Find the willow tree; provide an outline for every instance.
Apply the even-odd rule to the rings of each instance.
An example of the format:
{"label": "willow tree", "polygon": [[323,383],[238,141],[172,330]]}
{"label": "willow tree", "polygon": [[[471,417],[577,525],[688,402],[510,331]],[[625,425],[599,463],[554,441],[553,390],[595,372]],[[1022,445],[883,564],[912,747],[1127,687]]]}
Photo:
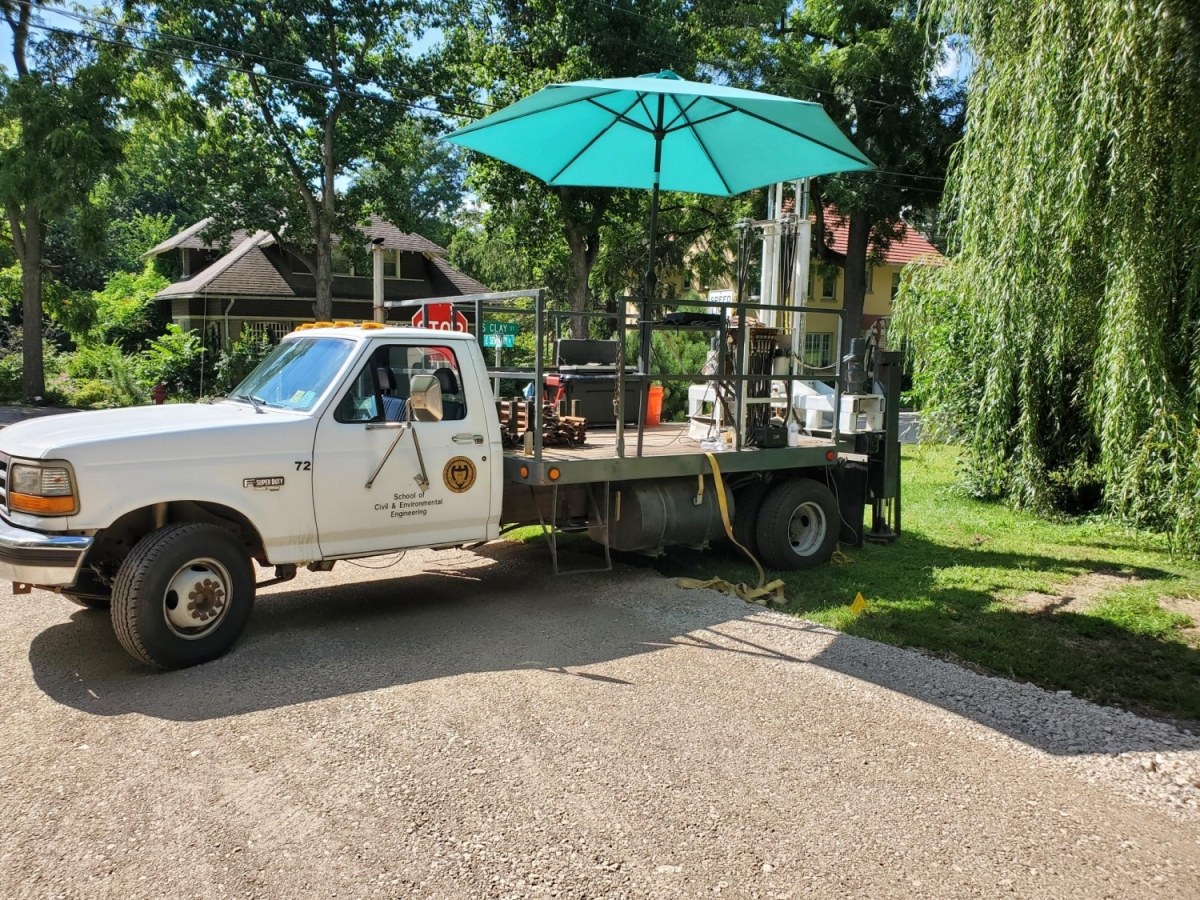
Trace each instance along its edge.
{"label": "willow tree", "polygon": [[1200,548],[1200,133],[1200,9],[1193,0],[933,0],[930,12],[937,24],[968,35],[976,62],[969,86],[967,131],[952,167],[945,211],[953,222],[951,263],[913,276],[900,296],[898,320],[913,344],[918,389],[935,421],[948,426],[966,442],[968,481],[979,495],[1003,496],[1034,509],[1098,503],[1138,524],[1169,530],[1187,552]]}

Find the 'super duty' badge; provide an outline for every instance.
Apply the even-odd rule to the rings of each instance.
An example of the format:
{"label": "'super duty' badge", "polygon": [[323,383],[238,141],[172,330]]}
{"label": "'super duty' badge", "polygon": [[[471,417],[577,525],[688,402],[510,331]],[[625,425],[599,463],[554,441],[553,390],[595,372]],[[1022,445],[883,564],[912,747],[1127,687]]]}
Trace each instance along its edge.
{"label": "'super duty' badge", "polygon": [[446,487],[454,493],[463,493],[470,489],[475,482],[477,473],[475,463],[470,459],[463,456],[457,456],[449,460],[446,464],[443,471],[443,480]]}
{"label": "'super duty' badge", "polygon": [[284,485],[284,477],[280,476],[273,476],[269,477],[261,477],[243,478],[243,488],[252,488],[256,490],[277,490]]}

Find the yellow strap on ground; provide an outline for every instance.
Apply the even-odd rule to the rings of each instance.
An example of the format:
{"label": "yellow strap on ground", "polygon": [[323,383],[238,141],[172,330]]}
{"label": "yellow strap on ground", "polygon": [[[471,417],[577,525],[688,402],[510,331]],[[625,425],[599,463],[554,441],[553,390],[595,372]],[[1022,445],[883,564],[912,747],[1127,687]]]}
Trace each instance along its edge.
{"label": "yellow strap on ground", "polygon": [[679,587],[688,589],[705,588],[729,593],[749,602],[768,607],[785,604],[784,581],[777,579],[767,584],[764,569],[751,552],[737,541],[733,533],[723,481],[717,460],[713,453],[706,452],[713,473],[718,503],[726,535],[754,564],[758,573],[758,583],[754,588],[744,583],[733,583],[718,577],[705,580],[689,578],[677,578],[676,583]]}

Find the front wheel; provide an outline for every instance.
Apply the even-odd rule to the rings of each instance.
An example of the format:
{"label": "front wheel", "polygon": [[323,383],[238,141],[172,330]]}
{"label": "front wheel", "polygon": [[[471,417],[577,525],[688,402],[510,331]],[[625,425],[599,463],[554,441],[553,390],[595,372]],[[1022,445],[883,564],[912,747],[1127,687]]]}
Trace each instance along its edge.
{"label": "front wheel", "polygon": [[112,595],[112,620],[119,642],[136,659],[166,669],[184,668],[218,658],[230,649],[250,619],[256,584],[251,562],[234,534],[225,528],[205,523],[168,525],[142,538],[121,565]]}
{"label": "front wheel", "polygon": [[774,569],[785,570],[812,568],[829,560],[836,548],[840,531],[840,514],[836,498],[825,485],[808,478],[794,478],[775,485],[768,494],[761,508],[756,533],[761,559]]}

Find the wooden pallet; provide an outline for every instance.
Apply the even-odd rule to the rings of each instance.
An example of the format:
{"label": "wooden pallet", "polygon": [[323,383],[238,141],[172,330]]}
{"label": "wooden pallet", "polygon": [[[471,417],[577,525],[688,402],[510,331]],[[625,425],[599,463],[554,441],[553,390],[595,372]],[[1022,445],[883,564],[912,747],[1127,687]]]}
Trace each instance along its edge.
{"label": "wooden pallet", "polygon": [[[547,406],[543,410],[542,446],[560,446],[575,447],[586,443],[586,417],[560,415],[555,408]],[[529,431],[535,416],[533,401],[523,398],[496,401],[502,429],[502,437],[506,446],[516,446],[523,442],[525,433]]]}

